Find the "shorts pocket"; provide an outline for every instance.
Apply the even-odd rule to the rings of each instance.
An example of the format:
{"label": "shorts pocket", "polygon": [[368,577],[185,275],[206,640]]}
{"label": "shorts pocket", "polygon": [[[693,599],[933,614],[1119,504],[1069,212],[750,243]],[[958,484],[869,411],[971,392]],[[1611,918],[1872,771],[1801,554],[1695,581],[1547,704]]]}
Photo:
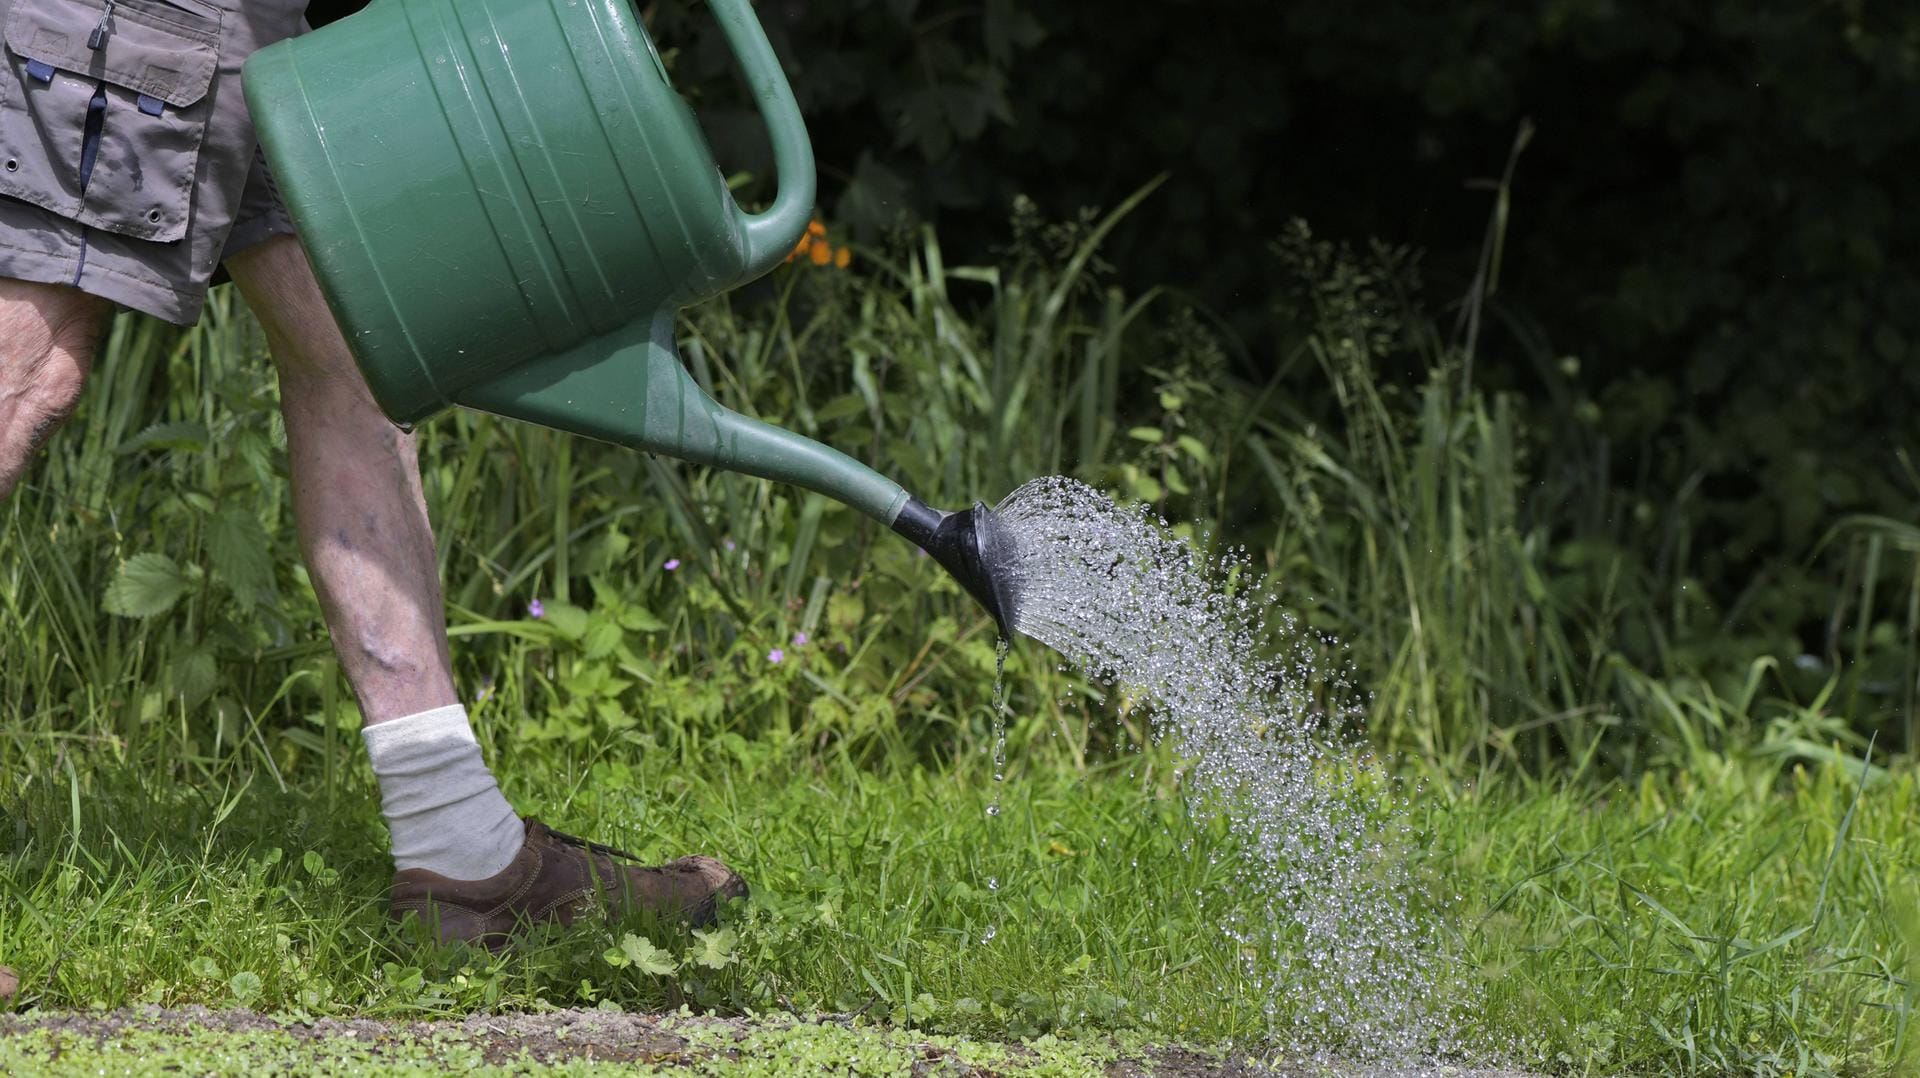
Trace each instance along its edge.
{"label": "shorts pocket", "polygon": [[13,0],[3,33],[9,71],[0,77],[0,192],[89,226],[142,239],[165,242],[181,239],[187,231],[198,159],[211,102],[208,92],[217,66],[220,40],[220,11],[197,0]]}

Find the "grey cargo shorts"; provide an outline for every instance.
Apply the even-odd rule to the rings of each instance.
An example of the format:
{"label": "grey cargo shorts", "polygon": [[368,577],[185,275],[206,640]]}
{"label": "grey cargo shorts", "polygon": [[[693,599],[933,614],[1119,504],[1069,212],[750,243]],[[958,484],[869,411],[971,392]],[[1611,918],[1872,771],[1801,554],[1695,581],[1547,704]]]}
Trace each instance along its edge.
{"label": "grey cargo shorts", "polygon": [[302,31],[303,0],[0,0],[5,66],[0,72],[0,276],[69,286],[182,325],[197,321],[209,283],[225,257],[277,234],[294,232],[258,150],[240,81],[241,65],[254,50]]}

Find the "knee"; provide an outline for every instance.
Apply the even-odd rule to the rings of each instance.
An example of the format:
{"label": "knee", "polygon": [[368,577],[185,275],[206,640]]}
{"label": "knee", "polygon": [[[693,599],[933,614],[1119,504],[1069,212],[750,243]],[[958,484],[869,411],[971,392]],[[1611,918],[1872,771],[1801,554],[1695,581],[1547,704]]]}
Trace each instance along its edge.
{"label": "knee", "polygon": [[37,447],[62,423],[70,416],[77,406],[85,384],[86,372],[84,368],[49,368],[38,374],[22,396],[32,410],[36,433],[31,442]]}
{"label": "knee", "polygon": [[96,349],[111,314],[111,306],[105,301],[83,293],[69,295],[49,316],[50,351],[70,356],[82,368],[90,367]]}
{"label": "knee", "polygon": [[39,286],[24,291],[18,282],[4,282],[8,287],[0,290],[0,398],[25,409],[35,426],[46,427],[66,417],[77,403],[110,309],[105,302],[70,289]]}

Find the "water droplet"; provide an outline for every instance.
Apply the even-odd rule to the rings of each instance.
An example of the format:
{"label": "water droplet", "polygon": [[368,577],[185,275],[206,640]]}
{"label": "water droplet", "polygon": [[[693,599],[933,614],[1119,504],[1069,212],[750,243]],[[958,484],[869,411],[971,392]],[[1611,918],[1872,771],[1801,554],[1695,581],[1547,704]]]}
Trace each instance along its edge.
{"label": "water droplet", "polygon": [[[1413,912],[1427,901],[1405,865],[1387,854],[1389,836],[1406,833],[1381,791],[1380,768],[1362,755],[1354,729],[1369,700],[1356,690],[1335,642],[1275,608],[1264,570],[1243,547],[1183,539],[1145,507],[1122,508],[1083,484],[1056,476],[1023,485],[993,511],[1005,544],[999,556],[1013,628],[1055,649],[1126,713],[1150,716],[1153,741],[1166,744],[1182,764],[1169,781],[1195,818],[1224,820],[1228,847],[1205,828],[1178,841],[1208,881],[1193,890],[1235,953],[1244,982],[1219,989],[1250,996],[1267,1018],[1269,1041],[1322,1059],[1340,1052],[1378,1060],[1409,1059],[1447,1038],[1436,989],[1446,963],[1431,941],[1439,936]],[[992,773],[999,782],[1005,773],[1005,685],[996,675]]]}

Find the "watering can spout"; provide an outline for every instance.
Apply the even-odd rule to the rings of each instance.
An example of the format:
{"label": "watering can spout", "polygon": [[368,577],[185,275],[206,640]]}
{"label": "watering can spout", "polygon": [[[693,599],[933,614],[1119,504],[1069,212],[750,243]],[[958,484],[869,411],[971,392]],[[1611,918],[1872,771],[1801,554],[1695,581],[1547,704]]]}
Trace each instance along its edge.
{"label": "watering can spout", "polygon": [[1009,575],[1009,548],[1000,524],[986,505],[977,502],[971,509],[949,512],[934,509],[910,497],[892,523],[893,530],[922,548],[943,567],[989,612],[1005,637],[1011,638],[1013,606]]}
{"label": "watering can spout", "polygon": [[459,392],[458,403],[482,411],[562,429],[617,444],[791,484],[824,494],[863,512],[924,549],[979,601],[1005,634],[1010,634],[1012,609],[1006,571],[1010,547],[998,522],[983,504],[958,512],[943,512],[925,505],[888,477],[829,446],[722,406],[702,389],[683,365],[675,347],[673,314],[664,310],[648,323],[635,324]]}

